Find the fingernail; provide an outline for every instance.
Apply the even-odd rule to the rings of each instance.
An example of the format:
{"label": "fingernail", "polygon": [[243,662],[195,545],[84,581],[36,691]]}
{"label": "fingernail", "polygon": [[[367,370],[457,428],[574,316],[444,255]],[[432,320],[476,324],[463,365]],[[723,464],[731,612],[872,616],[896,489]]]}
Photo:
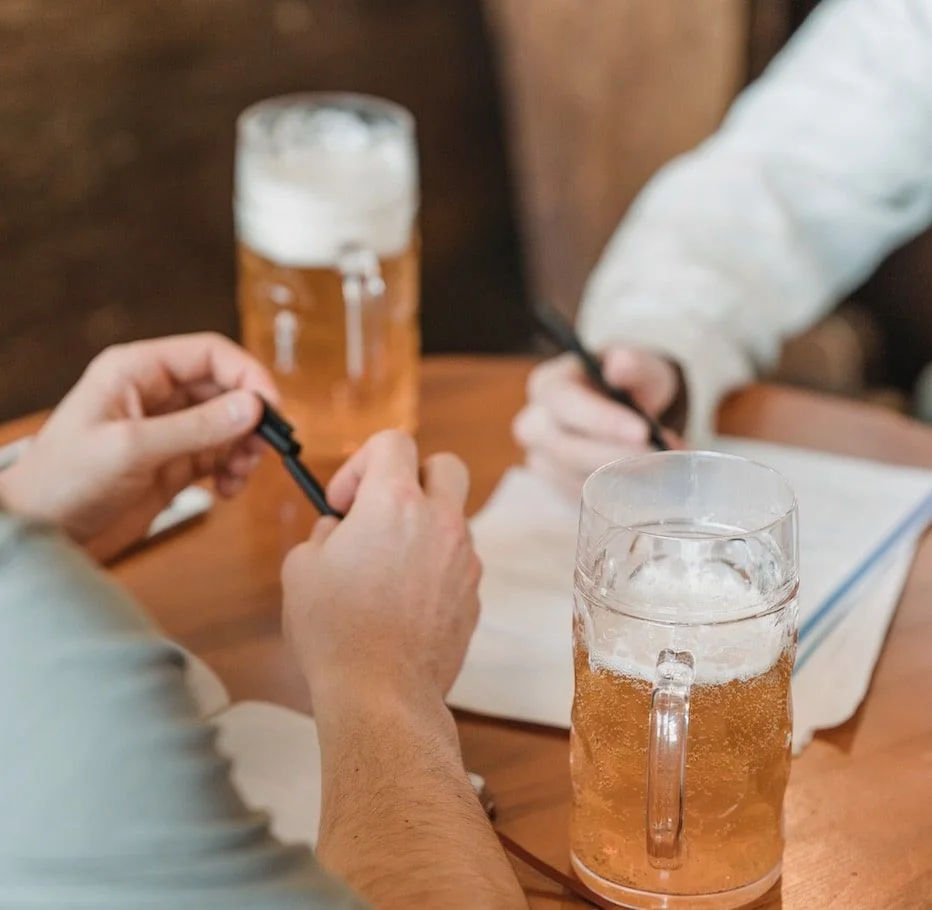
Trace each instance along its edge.
{"label": "fingernail", "polygon": [[246,424],[249,418],[246,396],[243,394],[235,394],[227,397],[226,402],[226,407],[229,421],[234,426],[238,426]]}

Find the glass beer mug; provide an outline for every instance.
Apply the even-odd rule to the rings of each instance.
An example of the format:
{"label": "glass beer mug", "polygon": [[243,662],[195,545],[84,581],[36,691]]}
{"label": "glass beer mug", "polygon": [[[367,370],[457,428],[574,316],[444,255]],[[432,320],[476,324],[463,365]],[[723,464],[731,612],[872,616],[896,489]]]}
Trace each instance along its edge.
{"label": "glass beer mug", "polygon": [[395,427],[413,431],[417,424],[419,333],[418,167],[413,118],[405,109],[385,100],[350,94],[304,94],[271,99],[248,108],[238,119],[235,194],[239,281],[238,296],[243,344],[273,372],[283,397],[282,410],[296,426],[307,453],[323,457],[344,457],[378,430]]}
{"label": "glass beer mug", "polygon": [[783,800],[790,767],[792,727],[790,683],[795,654],[798,577],[796,501],[789,484],[773,470],[743,459],[710,453],[676,452],[640,457],[608,465],[591,476],[584,487],[576,563],[574,606],[575,695],[572,714],[571,771],[573,785],[572,864],[580,879],[605,898],[633,908],[734,908],[758,897],[780,877],[783,846]]}

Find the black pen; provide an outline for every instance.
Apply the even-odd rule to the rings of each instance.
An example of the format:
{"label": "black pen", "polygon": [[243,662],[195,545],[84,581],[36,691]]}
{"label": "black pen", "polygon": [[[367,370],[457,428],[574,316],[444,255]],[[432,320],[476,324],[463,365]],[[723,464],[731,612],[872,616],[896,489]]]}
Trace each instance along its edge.
{"label": "black pen", "polygon": [[260,397],[263,407],[262,416],[255,432],[262,438],[281,456],[284,466],[302,491],[322,515],[341,519],[345,516],[328,503],[323,486],[300,459],[301,445],[293,436],[294,428],[266,401]]}
{"label": "black pen", "polygon": [[551,340],[562,350],[574,353],[580,360],[591,383],[601,392],[612,400],[632,410],[645,421],[649,429],[650,442],[658,451],[667,451],[671,446],[666,442],[660,424],[637,404],[628,392],[610,385],[605,378],[598,358],[585,347],[573,328],[564,318],[551,308],[543,304],[539,304],[532,310],[539,326]]}

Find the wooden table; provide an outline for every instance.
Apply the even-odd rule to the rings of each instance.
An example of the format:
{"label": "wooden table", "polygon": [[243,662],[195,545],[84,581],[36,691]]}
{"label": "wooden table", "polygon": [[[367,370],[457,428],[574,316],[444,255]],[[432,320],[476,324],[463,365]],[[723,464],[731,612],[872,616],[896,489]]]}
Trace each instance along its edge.
{"label": "wooden table", "polygon": [[[915,910],[932,907],[932,537],[927,537],[920,551],[867,698],[851,722],[819,736],[794,763],[787,804],[787,846],[784,879],[753,907],[795,910]],[[278,565],[289,547],[307,533],[314,514],[296,495],[278,466],[270,461],[250,489],[233,503],[220,503],[204,523],[122,561],[114,570],[175,638],[205,659],[221,675],[234,699],[258,698],[305,710],[309,700],[302,680],[280,637]],[[463,715],[458,722],[468,767],[485,775],[498,802],[500,829],[550,864],[567,870],[569,792],[566,733]],[[424,367],[423,450],[454,449],[464,457],[474,472],[470,508],[481,506],[505,468],[520,457],[510,440],[509,423],[523,401],[527,359],[429,359]],[[736,396],[723,409],[722,428],[728,432],[904,464],[932,466],[932,431],[884,411],[763,385]],[[529,872],[524,876],[533,909],[581,906]],[[30,426],[22,423],[0,431],[0,441]]]}

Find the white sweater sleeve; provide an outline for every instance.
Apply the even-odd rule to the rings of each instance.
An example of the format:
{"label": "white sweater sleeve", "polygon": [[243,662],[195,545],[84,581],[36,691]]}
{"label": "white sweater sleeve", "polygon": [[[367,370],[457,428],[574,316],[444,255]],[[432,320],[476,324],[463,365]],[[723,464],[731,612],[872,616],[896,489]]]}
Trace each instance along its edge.
{"label": "white sweater sleeve", "polygon": [[597,347],[616,340],[655,350],[680,362],[690,395],[689,438],[697,444],[712,430],[718,403],[725,392],[750,380],[757,369],[773,363],[783,339],[818,320],[839,298],[865,280],[886,254],[932,221],[932,0],[826,0],[763,76],[737,99],[719,132],[696,150],[670,163],[648,184],[608,246],[586,289],[579,322],[584,337]]}

